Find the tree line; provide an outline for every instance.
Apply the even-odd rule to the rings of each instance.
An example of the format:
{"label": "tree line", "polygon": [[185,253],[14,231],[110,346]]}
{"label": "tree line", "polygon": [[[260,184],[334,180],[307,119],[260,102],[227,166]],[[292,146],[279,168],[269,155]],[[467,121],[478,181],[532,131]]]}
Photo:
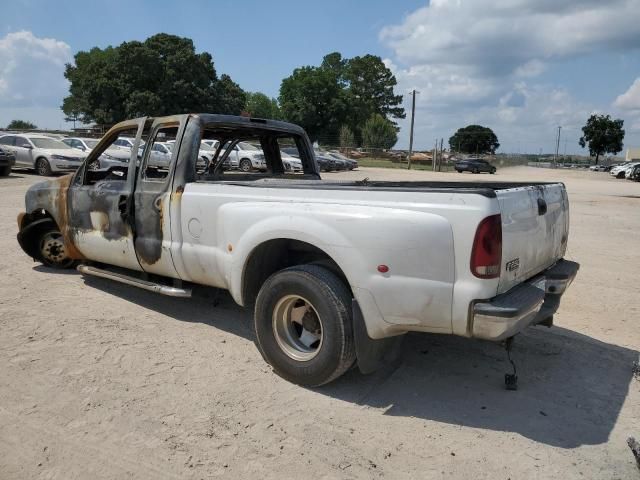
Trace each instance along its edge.
{"label": "tree line", "polygon": [[192,39],[161,33],[142,41],[132,41],[102,49],[97,47],[76,53],[74,63],[66,65],[64,76],[70,83],[70,90],[61,107],[68,121],[78,121],[109,126],[125,119],[143,116],[159,116],[199,111],[287,120],[302,126],[313,141],[338,137],[351,142],[349,146],[363,145],[378,148],[390,148],[396,143],[398,128],[393,119],[405,118],[401,95],[395,95],[396,78],[378,56],[368,55],[345,59],[337,51],[326,55],[319,66],[306,66],[295,69],[290,76],[282,80],[278,99],[271,98],[260,92],[246,92],[226,74],[218,75],[210,53],[196,53]]}
{"label": "tree line", "polygon": [[[403,96],[395,94],[396,78],[379,56],[367,55],[345,58],[337,51],[325,55],[320,65],[299,67],[282,80],[278,98],[272,98],[260,92],[246,92],[226,74],[218,75],[209,52],[196,53],[192,39],[161,33],[142,41],[124,42],[118,46],[81,51],[75,54],[74,63],[66,65],[64,75],[70,83],[70,90],[61,107],[68,121],[99,124],[109,126],[125,119],[143,116],[160,116],[192,112],[211,112],[285,120],[303,126],[312,141],[350,147],[363,146],[376,149],[390,149],[397,141],[398,126],[395,121],[406,117],[402,104]],[[598,163],[599,156],[608,153],[617,154],[622,150],[624,137],[623,120],[594,114],[586,122],[579,143],[582,148],[587,147]],[[494,153],[500,146],[497,136],[490,128],[479,125],[470,125],[459,129],[449,139],[450,151],[481,154]],[[35,129],[35,124],[15,119],[8,127],[12,129]]]}

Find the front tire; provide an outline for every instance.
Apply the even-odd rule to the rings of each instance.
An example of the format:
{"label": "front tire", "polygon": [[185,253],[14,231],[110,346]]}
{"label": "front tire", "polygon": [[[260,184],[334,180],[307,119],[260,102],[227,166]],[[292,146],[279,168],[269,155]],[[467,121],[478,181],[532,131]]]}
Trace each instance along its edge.
{"label": "front tire", "polygon": [[282,270],[269,277],[262,287],[257,297],[254,318],[258,347],[264,358],[273,368],[276,373],[287,380],[303,386],[319,386],[330,382],[345,373],[353,364],[356,358],[352,327],[351,294],[342,280],[329,270],[317,265],[301,265]]}
{"label": "front tire", "polygon": [[11,171],[11,167],[10,165],[6,165],[8,166],[0,167],[0,177],[5,177],[10,175]]}
{"label": "front tire", "polygon": [[247,173],[251,171],[252,169],[252,164],[250,160],[245,158],[241,160],[239,164],[239,168],[242,172]]}
{"label": "front tire", "polygon": [[36,172],[41,176],[51,176],[52,174],[52,170],[48,160],[45,157],[41,157],[37,159],[36,164]]}
{"label": "front tire", "polygon": [[63,237],[58,227],[53,220],[43,220],[34,222],[31,228],[27,226],[24,233],[25,237],[24,244],[20,243],[28,254],[48,267],[59,269],[67,269],[75,267],[76,261],[68,257],[64,243]]}

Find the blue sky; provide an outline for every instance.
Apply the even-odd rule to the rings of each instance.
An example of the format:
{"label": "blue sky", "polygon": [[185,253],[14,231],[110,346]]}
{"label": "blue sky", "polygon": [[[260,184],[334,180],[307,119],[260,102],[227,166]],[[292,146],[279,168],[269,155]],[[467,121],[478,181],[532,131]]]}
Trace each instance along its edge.
{"label": "blue sky", "polygon": [[[591,112],[609,113],[625,120],[627,146],[640,146],[640,79],[640,42],[640,0],[472,0],[445,0],[392,2],[387,0],[302,2],[298,1],[111,1],[107,3],[22,0],[5,4],[0,22],[0,126],[15,117],[31,120],[42,127],[57,128],[64,126],[59,108],[68,87],[61,73],[76,51],[117,44],[163,32],[192,37],[198,51],[210,51],[218,73],[227,73],[245,89],[277,96],[281,80],[298,66],[318,64],[324,54],[337,50],[347,57],[369,53],[380,55],[399,78],[397,93],[405,94],[413,88],[419,89],[416,117],[416,145],[428,149],[438,137],[448,138],[458,127],[477,122],[494,128],[506,152],[552,152],[558,124],[563,126],[562,150],[578,153],[579,129]],[[402,121],[398,147],[406,147],[408,121]]]}

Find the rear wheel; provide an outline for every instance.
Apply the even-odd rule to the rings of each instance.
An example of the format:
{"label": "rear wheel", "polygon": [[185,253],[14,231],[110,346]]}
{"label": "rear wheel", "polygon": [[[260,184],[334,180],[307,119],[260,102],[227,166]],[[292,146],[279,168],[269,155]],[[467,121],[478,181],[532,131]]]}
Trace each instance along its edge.
{"label": "rear wheel", "polygon": [[494,168],[490,170],[490,174],[494,174],[496,173],[496,169]]}
{"label": "rear wheel", "polygon": [[11,172],[11,167],[10,165],[6,165],[8,166],[0,167],[0,176],[9,176]]}
{"label": "rear wheel", "polygon": [[327,269],[317,265],[302,265],[281,270],[269,277],[259,292],[256,303],[254,320],[258,346],[263,356],[278,375],[294,383],[306,386],[319,386],[334,380],[347,371],[355,361],[355,349],[353,337],[351,311],[351,294],[341,279]]}
{"label": "rear wheel", "polygon": [[48,160],[43,157],[41,157],[37,159],[36,164],[36,171],[38,175],[45,176],[51,176],[52,174],[52,170]]}
{"label": "rear wheel", "polygon": [[250,160],[245,158],[240,161],[239,165],[239,169],[243,172],[250,172],[252,168],[252,164]]}

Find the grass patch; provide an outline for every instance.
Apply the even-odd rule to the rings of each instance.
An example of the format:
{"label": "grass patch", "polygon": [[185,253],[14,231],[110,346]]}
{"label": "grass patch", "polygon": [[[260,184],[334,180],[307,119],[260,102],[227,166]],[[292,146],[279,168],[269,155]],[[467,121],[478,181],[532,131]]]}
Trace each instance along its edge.
{"label": "grass patch", "polygon": [[[364,157],[357,160],[359,166],[364,167],[389,168],[398,169],[407,169],[407,162],[393,162],[389,159],[369,157]],[[413,170],[420,170],[433,171],[433,168],[431,164],[424,164],[412,163],[411,168]],[[454,169],[450,166],[442,165],[442,171],[450,171]]]}

